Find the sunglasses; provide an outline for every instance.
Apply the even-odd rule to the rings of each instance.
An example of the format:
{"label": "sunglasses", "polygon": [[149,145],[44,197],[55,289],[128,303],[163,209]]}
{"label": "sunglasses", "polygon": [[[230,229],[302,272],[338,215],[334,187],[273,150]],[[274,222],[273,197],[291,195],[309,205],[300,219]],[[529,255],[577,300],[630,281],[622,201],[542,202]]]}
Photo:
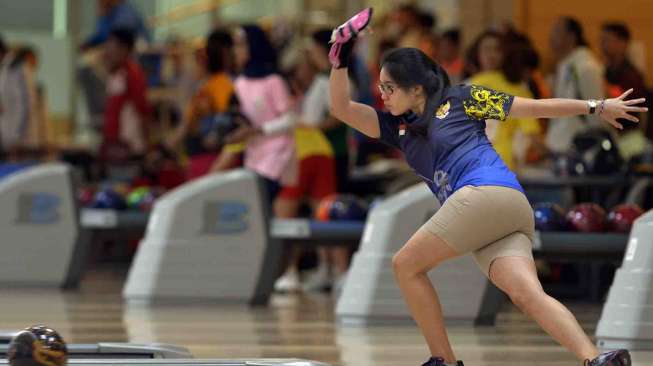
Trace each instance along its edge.
{"label": "sunglasses", "polygon": [[379,83],[377,87],[382,94],[384,94],[389,97],[392,95],[397,87],[395,85],[388,83]]}

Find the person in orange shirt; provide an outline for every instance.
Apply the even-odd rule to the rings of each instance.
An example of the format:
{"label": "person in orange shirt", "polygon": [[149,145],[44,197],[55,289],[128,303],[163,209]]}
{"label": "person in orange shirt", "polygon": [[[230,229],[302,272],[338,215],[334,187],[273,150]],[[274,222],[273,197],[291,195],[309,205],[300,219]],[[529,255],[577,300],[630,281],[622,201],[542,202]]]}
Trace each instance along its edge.
{"label": "person in orange shirt", "polygon": [[222,30],[215,30],[208,37],[206,47],[206,67],[209,74],[208,78],[191,100],[185,112],[182,122],[166,144],[168,148],[172,148],[183,141],[189,158],[187,170],[187,178],[191,179],[207,174],[213,165],[220,163],[223,170],[238,165],[243,146],[239,144],[223,146],[213,133],[206,132],[206,121],[220,114],[237,114],[239,106],[230,74],[233,62],[233,41],[230,33]]}

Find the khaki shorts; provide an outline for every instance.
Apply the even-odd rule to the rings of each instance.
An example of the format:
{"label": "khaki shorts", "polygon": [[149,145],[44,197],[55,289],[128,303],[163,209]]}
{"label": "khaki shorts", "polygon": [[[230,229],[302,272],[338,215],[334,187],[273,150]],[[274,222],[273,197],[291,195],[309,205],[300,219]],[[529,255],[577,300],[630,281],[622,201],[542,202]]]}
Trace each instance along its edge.
{"label": "khaki shorts", "polygon": [[510,256],[526,257],[532,259],[532,243],[534,232],[534,221],[532,208],[523,193],[513,188],[497,186],[481,186],[477,187],[468,185],[463,187],[450,196],[432,218],[424,224],[423,228],[442,239],[453,249],[460,254],[472,253],[481,270],[489,277],[490,266],[496,258]]}

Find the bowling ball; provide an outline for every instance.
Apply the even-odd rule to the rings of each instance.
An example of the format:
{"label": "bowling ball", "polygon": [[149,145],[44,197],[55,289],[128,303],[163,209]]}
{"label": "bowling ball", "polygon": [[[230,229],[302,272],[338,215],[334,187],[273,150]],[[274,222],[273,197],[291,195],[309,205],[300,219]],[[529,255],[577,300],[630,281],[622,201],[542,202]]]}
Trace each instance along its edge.
{"label": "bowling ball", "polygon": [[138,207],[138,209],[142,211],[143,212],[150,212],[153,207],[154,204],[160,195],[159,191],[157,190],[151,190],[145,194],[142,199]]}
{"label": "bowling ball", "polygon": [[319,204],[315,215],[318,220],[323,221],[363,221],[366,219],[368,208],[366,202],[360,198],[350,194],[333,194],[322,199]]}
{"label": "bowling ball", "polygon": [[613,231],[627,233],[629,233],[636,218],[642,215],[644,211],[637,205],[633,204],[621,204],[611,209],[607,217],[608,225],[608,229]]}
{"label": "bowling ball", "polygon": [[128,194],[126,199],[127,205],[129,209],[139,209],[140,206],[147,194],[150,193],[150,188],[146,186],[142,186],[134,189]]}
{"label": "bowling ball", "polygon": [[111,189],[123,197],[126,197],[129,193],[131,189],[130,184],[123,182],[119,182],[121,183],[116,183],[109,187],[111,188]]}
{"label": "bowling ball", "polygon": [[97,192],[92,203],[91,207],[97,209],[104,209],[123,210],[127,208],[127,204],[122,196],[110,188],[104,188]]}
{"label": "bowling ball", "polygon": [[587,174],[596,175],[608,175],[616,173],[622,170],[623,161],[618,149],[617,143],[609,131],[602,128],[593,128],[580,132],[575,135],[572,142],[572,148],[577,156],[579,156],[585,166]]}
{"label": "bowling ball", "polygon": [[536,203],[533,208],[535,225],[535,229],[542,231],[557,231],[564,230],[566,226],[565,217],[565,212],[563,208],[557,204],[553,203]]}
{"label": "bowling ball", "polygon": [[558,154],[553,157],[553,170],[556,176],[561,177],[580,176],[584,175],[588,173],[586,165],[580,157],[573,153],[567,153],[563,154]]}
{"label": "bowling ball", "polygon": [[95,189],[88,187],[82,187],[84,188],[80,188],[77,195],[79,204],[84,207],[88,207],[92,205],[95,195]]}
{"label": "bowling ball", "polygon": [[7,356],[10,366],[64,366],[67,362],[67,347],[65,342],[61,336],[54,330],[42,325],[38,325],[24,329],[13,337],[8,347]]}
{"label": "bowling ball", "polygon": [[238,119],[232,112],[228,112],[224,113],[219,113],[211,115],[200,120],[200,133],[203,139],[209,139],[216,142],[217,146],[221,146],[224,144],[224,140],[227,135],[234,131],[239,127]]}
{"label": "bowling ball", "polygon": [[599,232],[604,231],[606,224],[606,214],[604,209],[595,203],[583,203],[573,206],[567,214],[566,217],[568,227],[572,230],[582,232]]}

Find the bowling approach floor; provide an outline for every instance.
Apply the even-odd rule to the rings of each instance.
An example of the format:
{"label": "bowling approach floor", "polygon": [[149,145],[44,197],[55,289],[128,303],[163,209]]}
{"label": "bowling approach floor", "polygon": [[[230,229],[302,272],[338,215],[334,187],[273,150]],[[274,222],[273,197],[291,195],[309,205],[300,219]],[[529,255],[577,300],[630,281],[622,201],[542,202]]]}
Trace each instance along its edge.
{"label": "bowling approach floor", "polygon": [[[301,358],[317,360],[336,366],[420,366],[428,353],[416,327],[412,325],[373,327],[343,327],[335,325],[333,313],[334,302],[329,295],[275,295],[267,308],[249,308],[244,306],[207,304],[158,306],[154,307],[128,306],[122,302],[121,292],[126,270],[105,268],[88,272],[79,291],[61,292],[57,290],[11,289],[0,291],[0,330],[15,330],[36,323],[44,323],[59,330],[68,343],[124,342],[144,343],[161,342],[186,346],[197,358]],[[531,321],[509,304],[505,304],[498,318],[497,326],[492,328],[475,328],[467,326],[451,326],[449,334],[458,356],[464,360],[467,366],[546,365],[566,366],[581,365],[571,355],[555,343]],[[568,304],[586,331],[593,333],[600,314],[600,307],[595,305]],[[635,352],[634,365],[653,366],[653,352]]]}

